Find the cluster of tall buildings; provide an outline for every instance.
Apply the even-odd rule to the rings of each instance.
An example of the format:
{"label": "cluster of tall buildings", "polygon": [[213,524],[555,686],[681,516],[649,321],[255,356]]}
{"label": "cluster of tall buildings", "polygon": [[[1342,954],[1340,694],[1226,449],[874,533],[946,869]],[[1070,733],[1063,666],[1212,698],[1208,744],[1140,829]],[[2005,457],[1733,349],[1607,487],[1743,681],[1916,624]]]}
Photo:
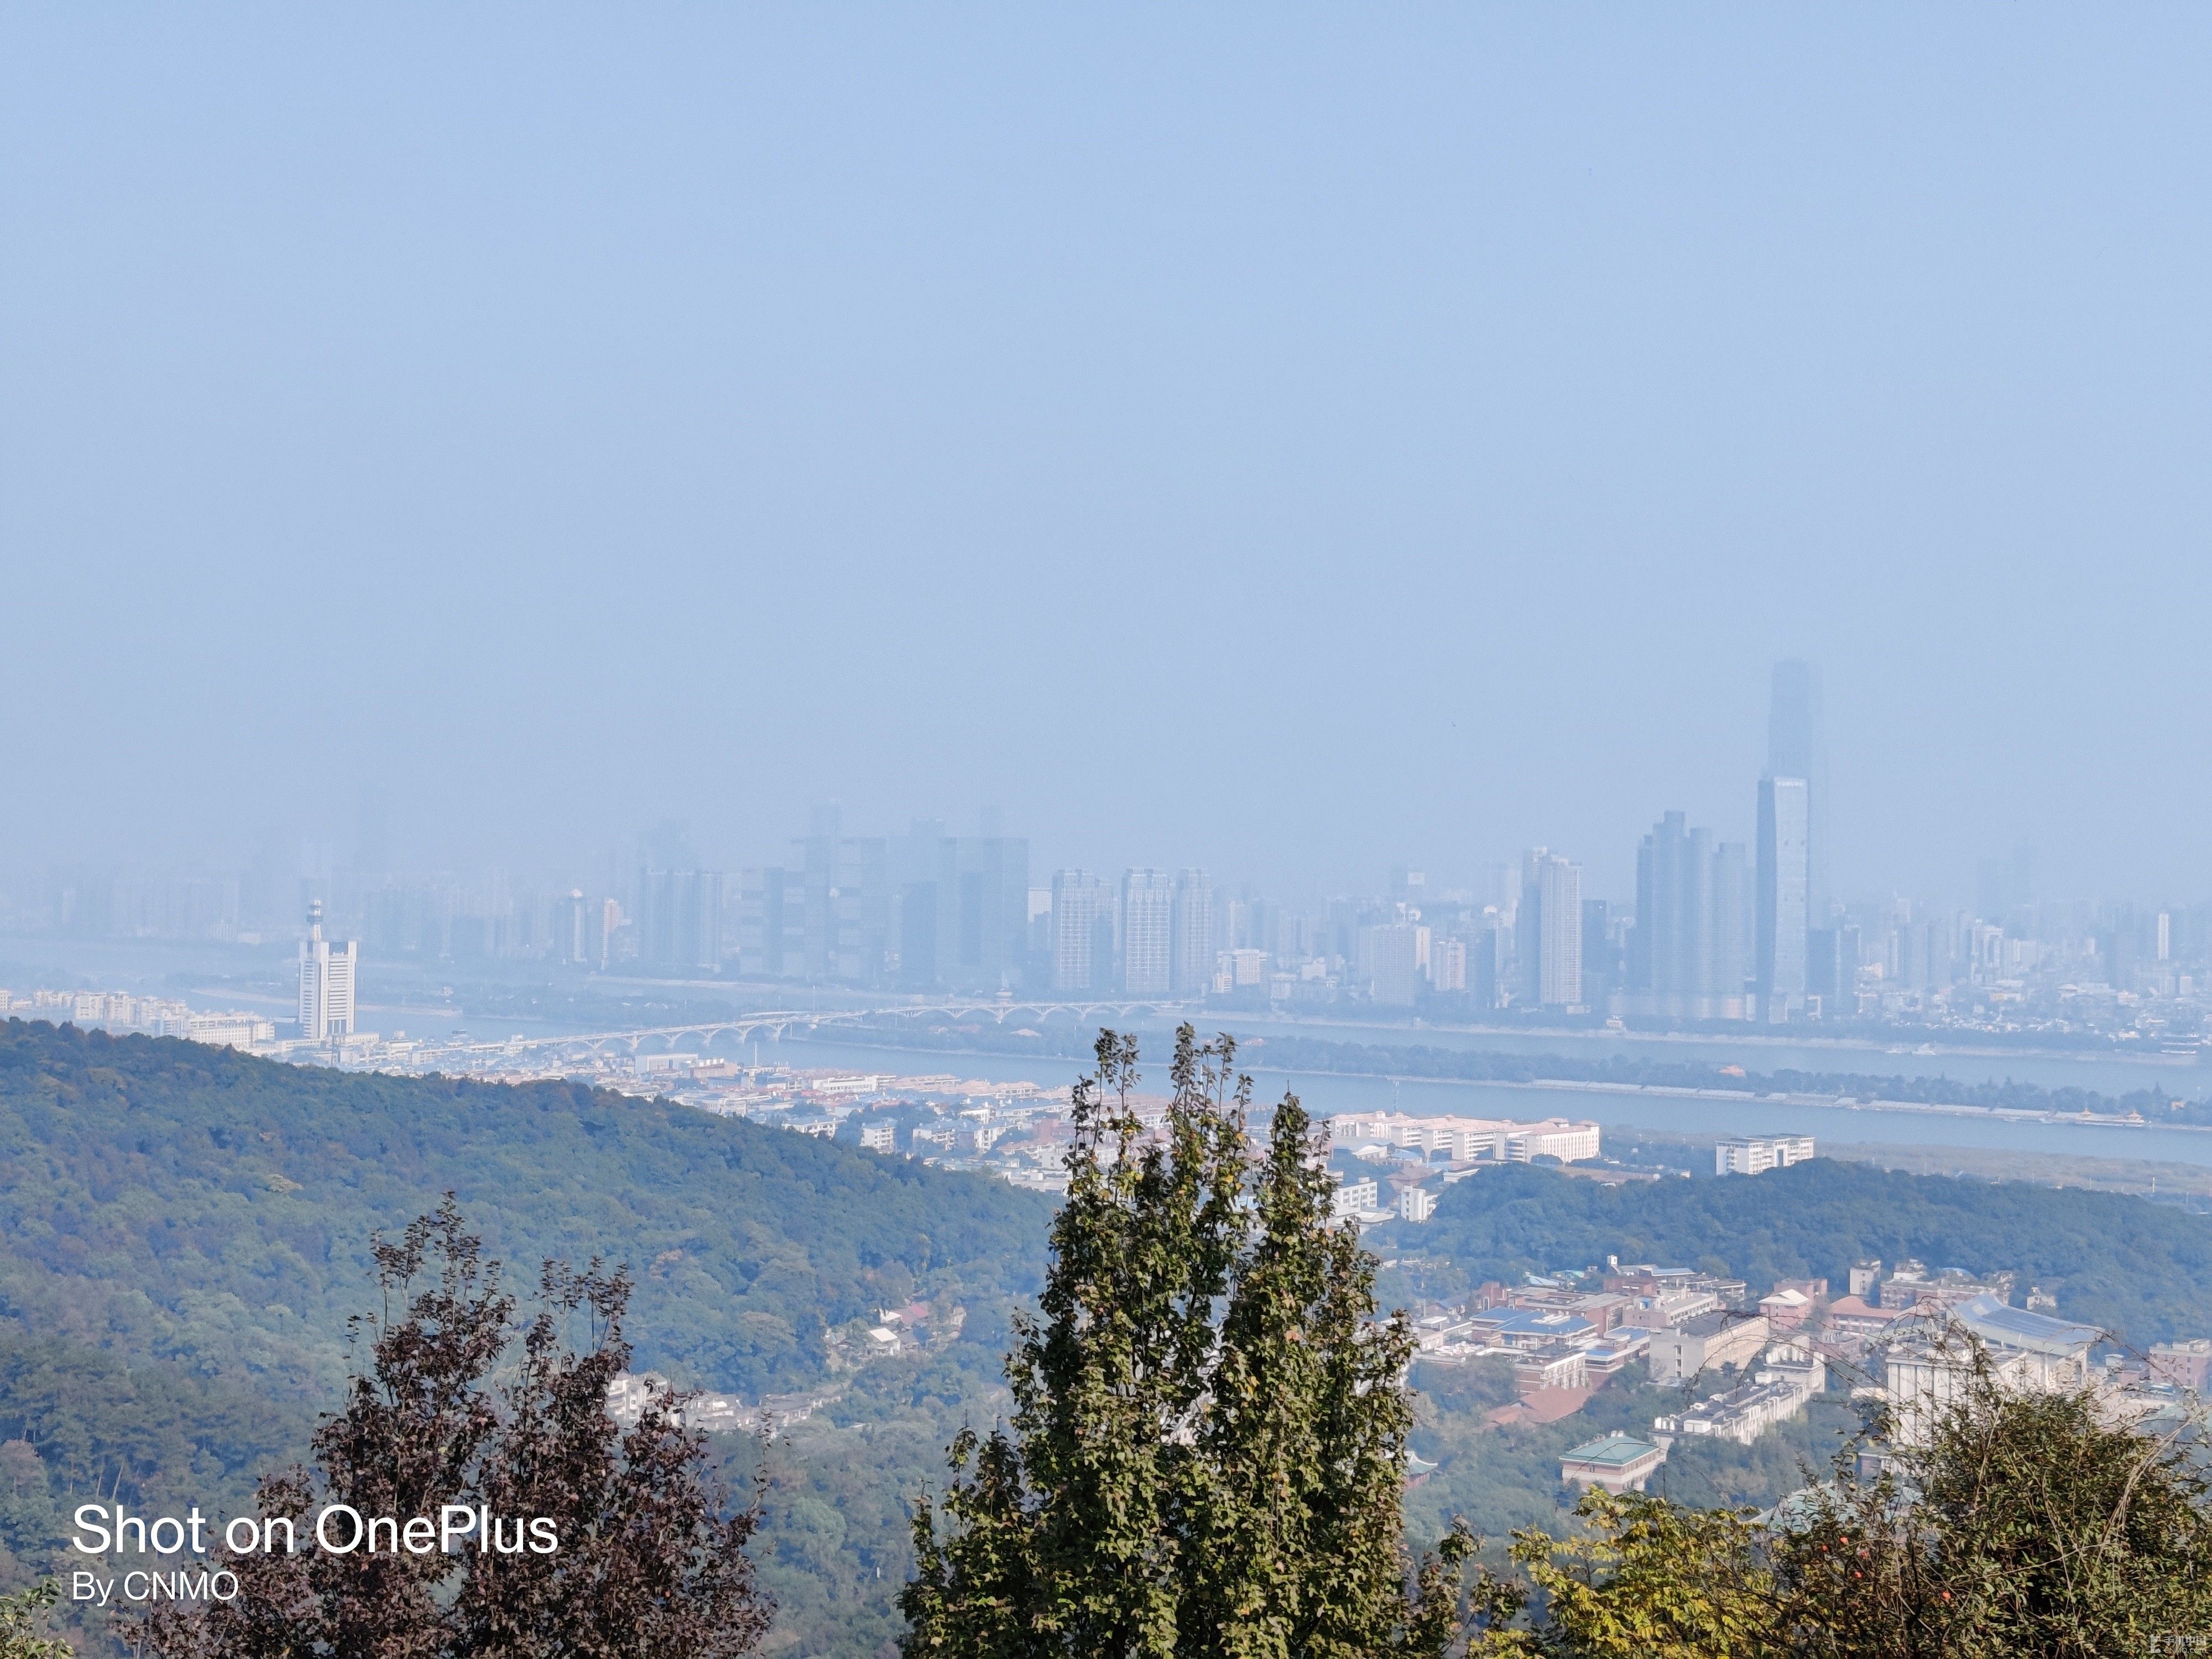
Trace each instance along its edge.
{"label": "cluster of tall buildings", "polygon": [[1132,868],[1115,882],[1080,869],[1061,870],[1053,878],[1046,915],[1050,989],[1070,994],[1120,994],[1136,996],[1204,996],[1212,988],[1218,957],[1214,890],[1205,871],[1187,868],[1174,874],[1150,868]]}
{"label": "cluster of tall buildings", "polygon": [[[1710,829],[1691,826],[1681,811],[1666,812],[1638,849],[1635,916],[1623,939],[1621,1012],[1641,1017],[1698,1020],[1792,1018],[1822,1006],[1813,999],[1825,993],[1832,1006],[1838,993],[1834,933],[1814,926],[1827,912],[1822,874],[1826,787],[1817,675],[1807,664],[1794,661],[1778,664],[1773,672],[1767,764],[1757,785],[1754,848],[1718,839]],[[1821,949],[1829,956],[1825,972],[1814,966]]]}
{"label": "cluster of tall buildings", "polygon": [[[124,877],[78,870],[0,882],[0,929],[106,937],[223,939],[247,945],[294,944],[302,905],[313,899],[368,959],[471,965],[525,961],[657,977],[794,981],[918,994],[1218,998],[1297,1009],[1354,1002],[1467,1018],[1509,1008],[1656,1021],[1769,1021],[1839,1014],[1947,1018],[2034,997],[2072,1009],[2087,985],[2111,1000],[2196,997],[2212,954],[2212,902],[2179,910],[2036,902],[2029,848],[1982,863],[1974,908],[1840,902],[1831,886],[1830,797],[1818,673],[1796,660],[1772,669],[1764,766],[1744,783],[1748,834],[1732,836],[1663,811],[1637,848],[1632,903],[1588,893],[1582,866],[1549,848],[1534,848],[1470,888],[1439,893],[1415,870],[1398,868],[1386,893],[1337,896],[1297,909],[1195,868],[1034,869],[1029,842],[984,813],[972,835],[917,818],[901,834],[852,833],[836,805],[817,807],[783,857],[738,870],[702,859],[672,823],[596,863],[588,884],[519,882],[502,871],[402,878],[391,873],[380,816],[366,793],[359,848],[349,866],[314,848],[289,860],[271,846],[234,876]],[[343,1011],[351,957],[331,961],[330,1006]],[[343,1030],[347,1017],[309,1006],[303,991],[302,1025]]]}
{"label": "cluster of tall buildings", "polygon": [[1030,980],[1030,890],[1027,840],[1002,834],[989,813],[976,836],[953,836],[939,820],[915,820],[903,836],[845,835],[838,807],[815,808],[807,836],[794,843],[787,863],[745,872],[740,890],[736,956],[743,971],[770,978],[799,978],[921,990],[991,991],[1023,988]]}

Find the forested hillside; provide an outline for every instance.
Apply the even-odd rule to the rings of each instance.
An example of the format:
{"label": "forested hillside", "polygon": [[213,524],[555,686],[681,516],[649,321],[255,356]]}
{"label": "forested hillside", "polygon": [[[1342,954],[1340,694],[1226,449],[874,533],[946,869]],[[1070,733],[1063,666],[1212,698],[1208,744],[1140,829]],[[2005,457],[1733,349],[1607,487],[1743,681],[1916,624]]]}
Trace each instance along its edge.
{"label": "forested hillside", "polygon": [[1488,1170],[1446,1189],[1429,1224],[1398,1226],[1391,1235],[1398,1248],[1448,1258],[1466,1274],[1515,1281],[1522,1273],[1601,1265],[1606,1257],[1705,1267],[1744,1277],[1760,1291],[1780,1277],[1826,1276],[1840,1292],[1851,1262],[1869,1255],[1893,1263],[1905,1256],[1981,1273],[2009,1270],[2056,1294],[2061,1314],[2116,1331],[2136,1344],[2212,1333],[2212,1220],[2122,1194],[1893,1172],[1821,1158],[1755,1177],[1608,1187],[1523,1165]]}
{"label": "forested hillside", "polygon": [[12,1022],[0,1032],[0,1263],[11,1311],[40,1328],[292,1393],[326,1390],[343,1373],[344,1322],[362,1304],[372,1231],[396,1228],[453,1190],[489,1250],[530,1279],[546,1257],[627,1262],[639,1279],[632,1316],[641,1361],[692,1384],[756,1396],[819,1380],[829,1328],[923,1295],[963,1298],[977,1338],[995,1342],[1008,1297],[1034,1287],[1048,1203],[984,1177],[950,1175],[751,1124],[556,1083],[515,1087],[301,1069],[172,1040],[108,1036]]}
{"label": "forested hillside", "polygon": [[[754,1551],[786,1613],[774,1645],[871,1653],[893,1628],[889,1604],[908,1559],[903,1498],[941,1471],[941,1448],[969,1411],[989,1412],[1013,1301],[1036,1289],[1050,1202],[986,1177],[949,1173],[786,1132],[562,1085],[511,1087],[301,1069],[172,1040],[109,1036],[15,1022],[0,1026],[0,1577],[11,1583],[46,1561],[72,1500],[96,1487],[136,1502],[237,1502],[261,1471],[300,1455],[316,1411],[331,1406],[347,1365],[346,1320],[372,1305],[371,1233],[397,1231],[450,1189],[526,1297],[544,1258],[628,1263],[638,1279],[629,1325],[639,1365],[748,1398],[842,1382],[845,1393],[770,1460],[768,1522]],[[958,1340],[851,1373],[835,1370],[824,1337],[840,1323],[918,1298],[966,1310]],[[757,1449],[734,1438],[727,1452],[742,1490]]]}
{"label": "forested hillside", "polygon": [[[891,1598],[910,1563],[904,1501],[943,1477],[942,1448],[963,1423],[988,1428],[1001,1412],[1008,1311],[1038,1286],[1050,1201],[1004,1185],[761,1127],[560,1085],[511,1087],[299,1069],[176,1042],[0,1025],[0,1491],[3,1582],[47,1559],[70,1500],[96,1486],[134,1501],[236,1501],[260,1471],[294,1456],[346,1370],[345,1322],[371,1301],[370,1234],[399,1228],[448,1189],[526,1295],[545,1256],[628,1262],[639,1279],[629,1328],[641,1365],[747,1398],[836,1383],[844,1391],[772,1449],[757,1559],[783,1610],[771,1647],[807,1653],[872,1655],[898,1628]],[[1825,1160],[1756,1178],[1610,1188],[1523,1166],[1487,1170],[1447,1190],[1434,1221],[1378,1237],[1387,1254],[1449,1259],[1464,1279],[1635,1258],[1724,1267],[1759,1283],[1810,1272],[1836,1279],[1863,1254],[2021,1273],[2057,1291],[2063,1310],[2149,1340],[2212,1325],[2212,1223],[2122,1196],[1893,1174]],[[1553,1425],[1489,1431],[1479,1380],[1420,1374],[1441,1391],[1422,1403],[1416,1449],[1441,1466],[1411,1501],[1433,1522],[1458,1509],[1492,1534],[1557,1509],[1557,1451],[1595,1425],[1655,1410],[1624,1380],[1579,1419]],[[843,1322],[919,1297],[967,1310],[959,1338],[854,1371],[836,1370],[825,1337]],[[1753,1502],[1771,1501],[1813,1443],[1686,1459],[1669,1478]],[[760,1454],[735,1437],[721,1448],[742,1486]],[[1825,1419],[1803,1431],[1826,1444],[1837,1427]]]}

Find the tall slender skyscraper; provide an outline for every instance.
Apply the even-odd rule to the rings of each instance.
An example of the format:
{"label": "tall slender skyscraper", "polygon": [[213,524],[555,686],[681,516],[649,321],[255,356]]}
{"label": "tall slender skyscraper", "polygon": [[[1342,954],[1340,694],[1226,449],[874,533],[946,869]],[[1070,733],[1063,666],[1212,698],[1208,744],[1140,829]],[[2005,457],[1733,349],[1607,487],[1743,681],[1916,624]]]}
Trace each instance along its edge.
{"label": "tall slender skyscraper", "polygon": [[1540,955],[1538,977],[1540,1002],[1547,1008],[1580,1008],[1583,1005],[1581,868],[1556,855],[1541,861],[1538,883],[1540,908]]}
{"label": "tall slender skyscraper", "polygon": [[1807,860],[1808,927],[1828,927],[1830,896],[1827,872],[1832,860],[1829,834],[1829,789],[1821,682],[1818,666],[1802,659],[1777,661],[1771,673],[1766,777],[1804,780],[1808,796]]}
{"label": "tall slender skyscraper", "polygon": [[1757,979],[1761,1017],[1770,1021],[1786,1018],[1801,1008],[1806,994],[1809,890],[1809,790],[1805,780],[1795,776],[1763,778],[1759,787],[1757,903]]}

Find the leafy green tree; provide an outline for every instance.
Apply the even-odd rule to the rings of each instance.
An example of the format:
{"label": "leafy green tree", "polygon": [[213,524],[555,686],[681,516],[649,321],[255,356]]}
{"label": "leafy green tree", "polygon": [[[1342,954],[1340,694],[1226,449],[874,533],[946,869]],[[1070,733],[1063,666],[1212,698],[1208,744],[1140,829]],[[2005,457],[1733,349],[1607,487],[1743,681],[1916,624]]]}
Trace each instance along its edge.
{"label": "leafy green tree", "polygon": [[66,1641],[39,1634],[58,1596],[58,1585],[51,1578],[25,1589],[0,1597],[0,1659],[75,1659],[74,1651]]}
{"label": "leafy green tree", "polygon": [[1075,1089],[1069,1194],[1053,1226],[1051,1262],[1036,1315],[1023,1322],[1006,1370],[1016,1403],[1010,1430],[962,1434],[951,1448],[955,1477],[940,1505],[916,1507],[917,1574],[902,1595],[908,1656],[1221,1656],[1223,1659],[1442,1653],[1460,1627],[1461,1565],[1474,1540],[1456,1529],[1417,1571],[1402,1542],[1400,1508],[1412,1407],[1403,1378],[1414,1342],[1402,1314],[1377,1323],[1372,1263],[1351,1231],[1331,1225],[1331,1188],[1307,1115],[1291,1095],[1274,1112],[1265,1151],[1255,1158],[1247,1134],[1250,1080],[1234,1074],[1229,1040],[1200,1044],[1188,1025],[1177,1033],[1171,1102],[1155,1127],[1134,1107],[1135,1039],[1102,1032],[1094,1073]]}
{"label": "leafy green tree", "polygon": [[2029,1653],[2083,1659],[2204,1647],[2212,1635],[2212,1521],[2200,1427],[2185,1417],[2159,1429],[2106,1420],[2093,1391],[2031,1395],[2004,1387],[1978,1346],[1967,1346],[1960,1396],[1936,1416],[1927,1446],[1899,1454],[1896,1468],[1863,1482],[1839,1468],[1838,1480],[1808,1494],[1796,1521],[1775,1535],[1771,1553],[1784,1594],[1782,1618],[1794,1650],[1820,1656],[1956,1655],[1959,1659]]}
{"label": "leafy green tree", "polygon": [[1759,1560],[1760,1535],[1750,1510],[1688,1509],[1638,1492],[1614,1494],[1592,1488],[1577,1505],[1583,1528],[1563,1540],[1534,1528],[1517,1532],[1511,1553],[1544,1598],[1544,1619],[1534,1631],[1495,1627],[1476,1646],[1480,1653],[1559,1656],[1559,1659],[1754,1659],[1786,1651],[1778,1642],[1772,1577]]}
{"label": "leafy green tree", "polygon": [[[1858,1480],[1852,1448],[1838,1458],[1832,1480],[1804,1490],[1762,1526],[1747,1510],[1691,1509],[1643,1494],[1588,1493],[1577,1509],[1581,1529],[1563,1540],[1536,1528],[1516,1533],[1512,1554],[1531,1581],[1534,1623],[1496,1622],[1474,1645],[1476,1654],[1609,1659],[1653,1654],[1679,1659],[1758,1659],[1785,1654],[1828,1659],[1990,1659],[2023,1654],[2076,1659],[2199,1650],[2212,1631],[2212,1517],[2200,1435],[2185,1417],[2156,1432],[2105,1419],[2094,1390],[2035,1395],[2004,1387],[1978,1346],[1962,1345],[1960,1395],[1936,1415],[1928,1445],[1893,1454],[1880,1474]],[[1867,1438],[1880,1443],[1892,1426],[1878,1413]]]}

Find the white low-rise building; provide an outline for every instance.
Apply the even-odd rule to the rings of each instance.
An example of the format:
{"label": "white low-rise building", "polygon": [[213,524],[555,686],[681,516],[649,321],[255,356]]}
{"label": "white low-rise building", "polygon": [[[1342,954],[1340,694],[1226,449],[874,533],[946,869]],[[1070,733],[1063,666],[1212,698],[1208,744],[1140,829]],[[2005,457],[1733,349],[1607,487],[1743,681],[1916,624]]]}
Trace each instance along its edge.
{"label": "white low-rise building", "polygon": [[1335,1149],[1356,1149],[1371,1145],[1445,1153],[1455,1162],[1481,1160],[1525,1162],[1538,1157],[1552,1157],[1564,1163],[1587,1161],[1600,1157],[1601,1133],[1597,1123],[1553,1118],[1532,1122],[1383,1112],[1340,1115],[1327,1121],[1331,1145]]}
{"label": "white low-rise building", "polygon": [[1653,1437],[1664,1449],[1683,1437],[1705,1436],[1748,1445],[1772,1425],[1793,1419],[1827,1385],[1825,1363],[1808,1347],[1796,1344],[1778,1344],[1768,1349],[1758,1370],[1739,1387],[1709,1397],[1681,1412],[1654,1418]]}
{"label": "white low-rise building", "polygon": [[1812,1159],[1815,1155],[1813,1136],[1779,1136],[1765,1138],[1724,1138],[1716,1145],[1716,1175],[1755,1175]]}
{"label": "white low-rise building", "polygon": [[1354,1180],[1346,1180],[1340,1182],[1333,1196],[1333,1218],[1342,1219],[1360,1216],[1376,1211],[1378,1200],[1378,1184],[1372,1176]]}

